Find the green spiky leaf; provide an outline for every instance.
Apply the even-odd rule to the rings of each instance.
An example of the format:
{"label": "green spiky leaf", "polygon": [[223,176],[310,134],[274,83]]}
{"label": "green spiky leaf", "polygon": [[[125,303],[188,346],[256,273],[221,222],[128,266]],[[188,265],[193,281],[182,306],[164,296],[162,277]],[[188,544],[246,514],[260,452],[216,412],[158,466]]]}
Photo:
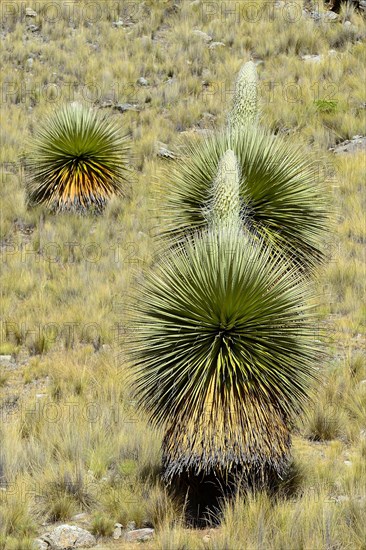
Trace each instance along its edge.
{"label": "green spiky leaf", "polygon": [[249,230],[277,248],[300,265],[308,267],[312,266],[323,258],[322,246],[328,227],[328,208],[326,191],[319,177],[319,163],[309,158],[303,147],[294,145],[257,127],[245,127],[239,132],[222,132],[198,141],[185,142],[185,155],[165,176],[165,183],[161,186],[160,212],[164,237],[181,239],[188,232],[203,228],[208,224],[204,213],[207,204],[210,200],[213,182],[216,177],[220,160],[228,148],[233,151],[237,159],[240,172],[240,191],[241,209],[245,214],[243,224]]}
{"label": "green spiky leaf", "polygon": [[129,170],[127,164],[129,146],[127,137],[121,133],[119,125],[116,121],[92,109],[87,108],[79,104],[70,104],[53,113],[38,129],[33,141],[27,165],[29,176],[27,184],[29,204],[45,204],[55,210],[83,210],[93,206],[101,209],[112,195],[122,195],[128,182]]}

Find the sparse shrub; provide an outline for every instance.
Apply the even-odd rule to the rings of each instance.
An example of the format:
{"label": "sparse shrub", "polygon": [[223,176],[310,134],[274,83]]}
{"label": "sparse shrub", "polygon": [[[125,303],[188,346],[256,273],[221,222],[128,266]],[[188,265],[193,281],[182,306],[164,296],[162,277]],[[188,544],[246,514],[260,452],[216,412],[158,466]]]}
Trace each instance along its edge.
{"label": "sparse shrub", "polygon": [[47,500],[44,507],[44,511],[47,515],[48,520],[53,522],[70,520],[70,519],[78,510],[74,499],[68,494],[57,494],[54,499],[49,493]]}
{"label": "sparse shrub", "polygon": [[91,526],[91,531],[94,535],[99,536],[103,536],[107,537],[112,535],[114,528],[115,522],[109,517],[105,515],[100,513],[96,513],[92,519]]}
{"label": "sparse shrub", "polygon": [[80,471],[76,471],[72,474],[71,467],[69,471],[66,465],[57,470],[55,469],[47,473],[42,480],[39,508],[43,514],[53,521],[65,520],[68,519],[80,509],[89,510],[95,502],[95,484],[88,482],[84,473]]}
{"label": "sparse shrub", "polygon": [[18,538],[14,537],[7,537],[4,548],[4,550],[35,550],[36,548],[33,538],[25,537]]}
{"label": "sparse shrub", "polygon": [[32,515],[29,500],[24,498],[24,495],[20,494],[16,494],[12,495],[6,495],[6,497],[2,499],[0,510],[0,527],[4,535],[19,536],[25,536],[34,534],[36,526],[35,525],[35,519]]}
{"label": "sparse shrub", "polygon": [[334,100],[319,99],[314,101],[314,105],[315,105],[317,111],[321,113],[332,113],[336,112],[338,104],[338,101]]}
{"label": "sparse shrub", "polygon": [[323,403],[316,403],[306,416],[304,431],[305,436],[314,441],[326,441],[342,437],[346,437],[346,431],[347,417],[344,412],[335,405],[327,403]]}
{"label": "sparse shrub", "polygon": [[183,512],[183,508],[178,501],[173,499],[168,493],[165,487],[163,487],[157,483],[153,486],[147,486],[146,489],[147,496],[146,507],[146,513],[147,521],[155,528],[159,528],[170,525],[171,526],[179,520]]}

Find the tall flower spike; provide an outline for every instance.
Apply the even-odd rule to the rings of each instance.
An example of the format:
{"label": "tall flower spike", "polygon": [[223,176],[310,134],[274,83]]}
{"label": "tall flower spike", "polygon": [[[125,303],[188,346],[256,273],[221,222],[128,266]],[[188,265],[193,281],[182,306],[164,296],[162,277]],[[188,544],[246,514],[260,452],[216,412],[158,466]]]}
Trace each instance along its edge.
{"label": "tall flower spike", "polygon": [[221,224],[231,222],[238,222],[240,218],[240,176],[238,163],[234,152],[229,148],[222,157],[219,163],[217,175],[213,183],[212,194],[212,198],[209,211],[207,216],[208,220],[211,224]]}
{"label": "tall flower spike", "polygon": [[246,124],[256,124],[258,117],[258,80],[255,62],[249,61],[243,65],[239,73],[236,83],[233,104],[232,108],[228,116],[228,125],[229,129],[237,129]]}

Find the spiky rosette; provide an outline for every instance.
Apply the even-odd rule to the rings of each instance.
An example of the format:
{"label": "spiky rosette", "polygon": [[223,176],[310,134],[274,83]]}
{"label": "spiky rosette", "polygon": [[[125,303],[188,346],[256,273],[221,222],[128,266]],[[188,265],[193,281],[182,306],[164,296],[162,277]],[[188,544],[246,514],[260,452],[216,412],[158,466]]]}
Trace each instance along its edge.
{"label": "spiky rosette", "polygon": [[232,130],[239,129],[246,124],[255,124],[258,120],[258,80],[256,66],[252,60],[243,65],[239,73],[235,86],[235,88],[232,108],[228,116],[228,127]]}
{"label": "spiky rosette", "polygon": [[233,224],[190,236],[149,272],[137,292],[137,298],[132,314],[135,329],[131,346],[134,393],[139,406],[147,412],[152,423],[167,428],[164,446],[165,479],[188,468],[201,472],[229,470],[235,465],[260,471],[269,467],[281,472],[288,453],[290,420],[303,408],[314,374],[314,364],[319,351],[313,339],[312,314],[305,301],[310,291],[305,281],[295,276],[296,270],[266,248],[258,247]]}
{"label": "spiky rosette", "polygon": [[129,146],[127,137],[122,134],[116,121],[92,109],[87,108],[79,104],[70,104],[53,113],[37,131],[31,147],[28,163],[29,178],[27,184],[29,203],[34,205],[43,203],[55,210],[84,210],[92,206],[101,209],[112,195],[122,195],[129,178],[129,170],[127,164]]}
{"label": "spiky rosette", "polygon": [[209,223],[214,225],[220,223],[229,223],[233,221],[238,223],[240,216],[240,206],[239,185],[240,179],[237,161],[234,152],[229,149],[224,154],[219,163],[218,172],[212,186],[212,199],[210,202],[206,216]]}
{"label": "spiky rosette", "polygon": [[241,206],[245,213],[242,220],[243,226],[254,234],[262,238],[265,243],[270,243],[297,264],[309,268],[323,259],[322,247],[328,226],[328,207],[325,189],[319,177],[319,162],[309,156],[301,145],[296,146],[280,137],[272,135],[260,128],[247,126],[239,132],[226,131],[212,135],[202,140],[185,142],[183,149],[184,156],[165,175],[165,181],[161,188],[161,193],[159,213],[162,218],[162,234],[169,240],[182,239],[188,233],[208,226],[205,210],[211,199],[213,183],[216,179],[221,159],[228,149],[232,150],[238,162],[240,178],[240,196]]}

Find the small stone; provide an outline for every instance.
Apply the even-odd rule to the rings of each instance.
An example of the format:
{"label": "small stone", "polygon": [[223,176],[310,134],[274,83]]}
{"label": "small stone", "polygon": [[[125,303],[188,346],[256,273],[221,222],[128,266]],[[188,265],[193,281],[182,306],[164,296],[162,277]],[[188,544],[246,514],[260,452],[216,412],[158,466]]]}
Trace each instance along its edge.
{"label": "small stone", "polygon": [[26,62],[28,68],[32,68],[32,67],[34,63],[34,62],[33,58],[28,58]]}
{"label": "small stone", "polygon": [[211,36],[204,32],[200,30],[196,29],[192,31],[192,33],[199,37],[203,39],[204,42],[208,43],[212,41],[213,39]]}
{"label": "small stone", "polygon": [[116,522],[113,534],[113,539],[119,539],[122,535],[122,524]]}
{"label": "small stone", "polygon": [[352,27],[352,25],[351,21],[347,21],[349,20],[346,21],[343,23],[344,27]]}
{"label": "small stone", "polygon": [[126,103],[124,104],[117,104],[113,106],[114,108],[115,109],[123,113],[127,111],[140,111],[140,108],[135,104]]}
{"label": "small stone", "polygon": [[6,365],[10,363],[11,363],[12,356],[10,355],[0,355],[0,365]]}
{"label": "small stone", "polygon": [[158,151],[157,155],[162,158],[175,159],[176,157],[176,155],[171,151],[166,148],[162,147],[158,150]]}
{"label": "small stone", "polygon": [[335,13],[330,11],[324,12],[313,11],[309,13],[310,17],[316,21],[335,21],[337,20],[339,16]]}
{"label": "small stone", "polygon": [[307,54],[302,56],[302,60],[307,61],[316,62],[320,62],[322,57],[323,56],[316,54],[318,55],[311,54]]}
{"label": "small stone", "polygon": [[149,84],[148,80],[146,78],[142,77],[141,77],[137,80],[137,84],[141,86],[148,86]]}
{"label": "small stone", "polygon": [[39,26],[32,24],[27,26],[27,30],[32,31],[30,32],[35,32],[39,30]]}
{"label": "small stone", "polygon": [[202,539],[202,542],[205,544],[203,545],[207,545],[210,544],[211,540],[211,537],[209,535],[205,535]]}
{"label": "small stone", "polygon": [[25,15],[28,17],[37,17],[37,12],[32,9],[33,8],[27,7],[25,11]]}
{"label": "small stone", "polygon": [[337,502],[345,502],[350,500],[349,496],[345,495],[340,495],[336,497]]}
{"label": "small stone", "polygon": [[145,542],[150,540],[154,537],[155,530],[151,528],[143,528],[145,529],[140,529],[134,530],[127,532],[125,536],[125,540],[128,542]]}
{"label": "small stone", "polygon": [[352,462],[350,460],[346,460],[345,459],[344,464],[348,467],[352,466]]}
{"label": "small stone", "polygon": [[215,49],[219,47],[224,47],[226,46],[225,43],[221,42],[212,42],[209,46],[209,48],[210,50]]}
{"label": "small stone", "polygon": [[124,22],[121,20],[120,20],[113,22],[112,25],[117,28],[120,28],[124,26]]}
{"label": "small stone", "polygon": [[335,21],[339,18],[339,15],[336,13],[329,11],[330,12],[326,12],[323,14],[323,18],[326,20]]}

